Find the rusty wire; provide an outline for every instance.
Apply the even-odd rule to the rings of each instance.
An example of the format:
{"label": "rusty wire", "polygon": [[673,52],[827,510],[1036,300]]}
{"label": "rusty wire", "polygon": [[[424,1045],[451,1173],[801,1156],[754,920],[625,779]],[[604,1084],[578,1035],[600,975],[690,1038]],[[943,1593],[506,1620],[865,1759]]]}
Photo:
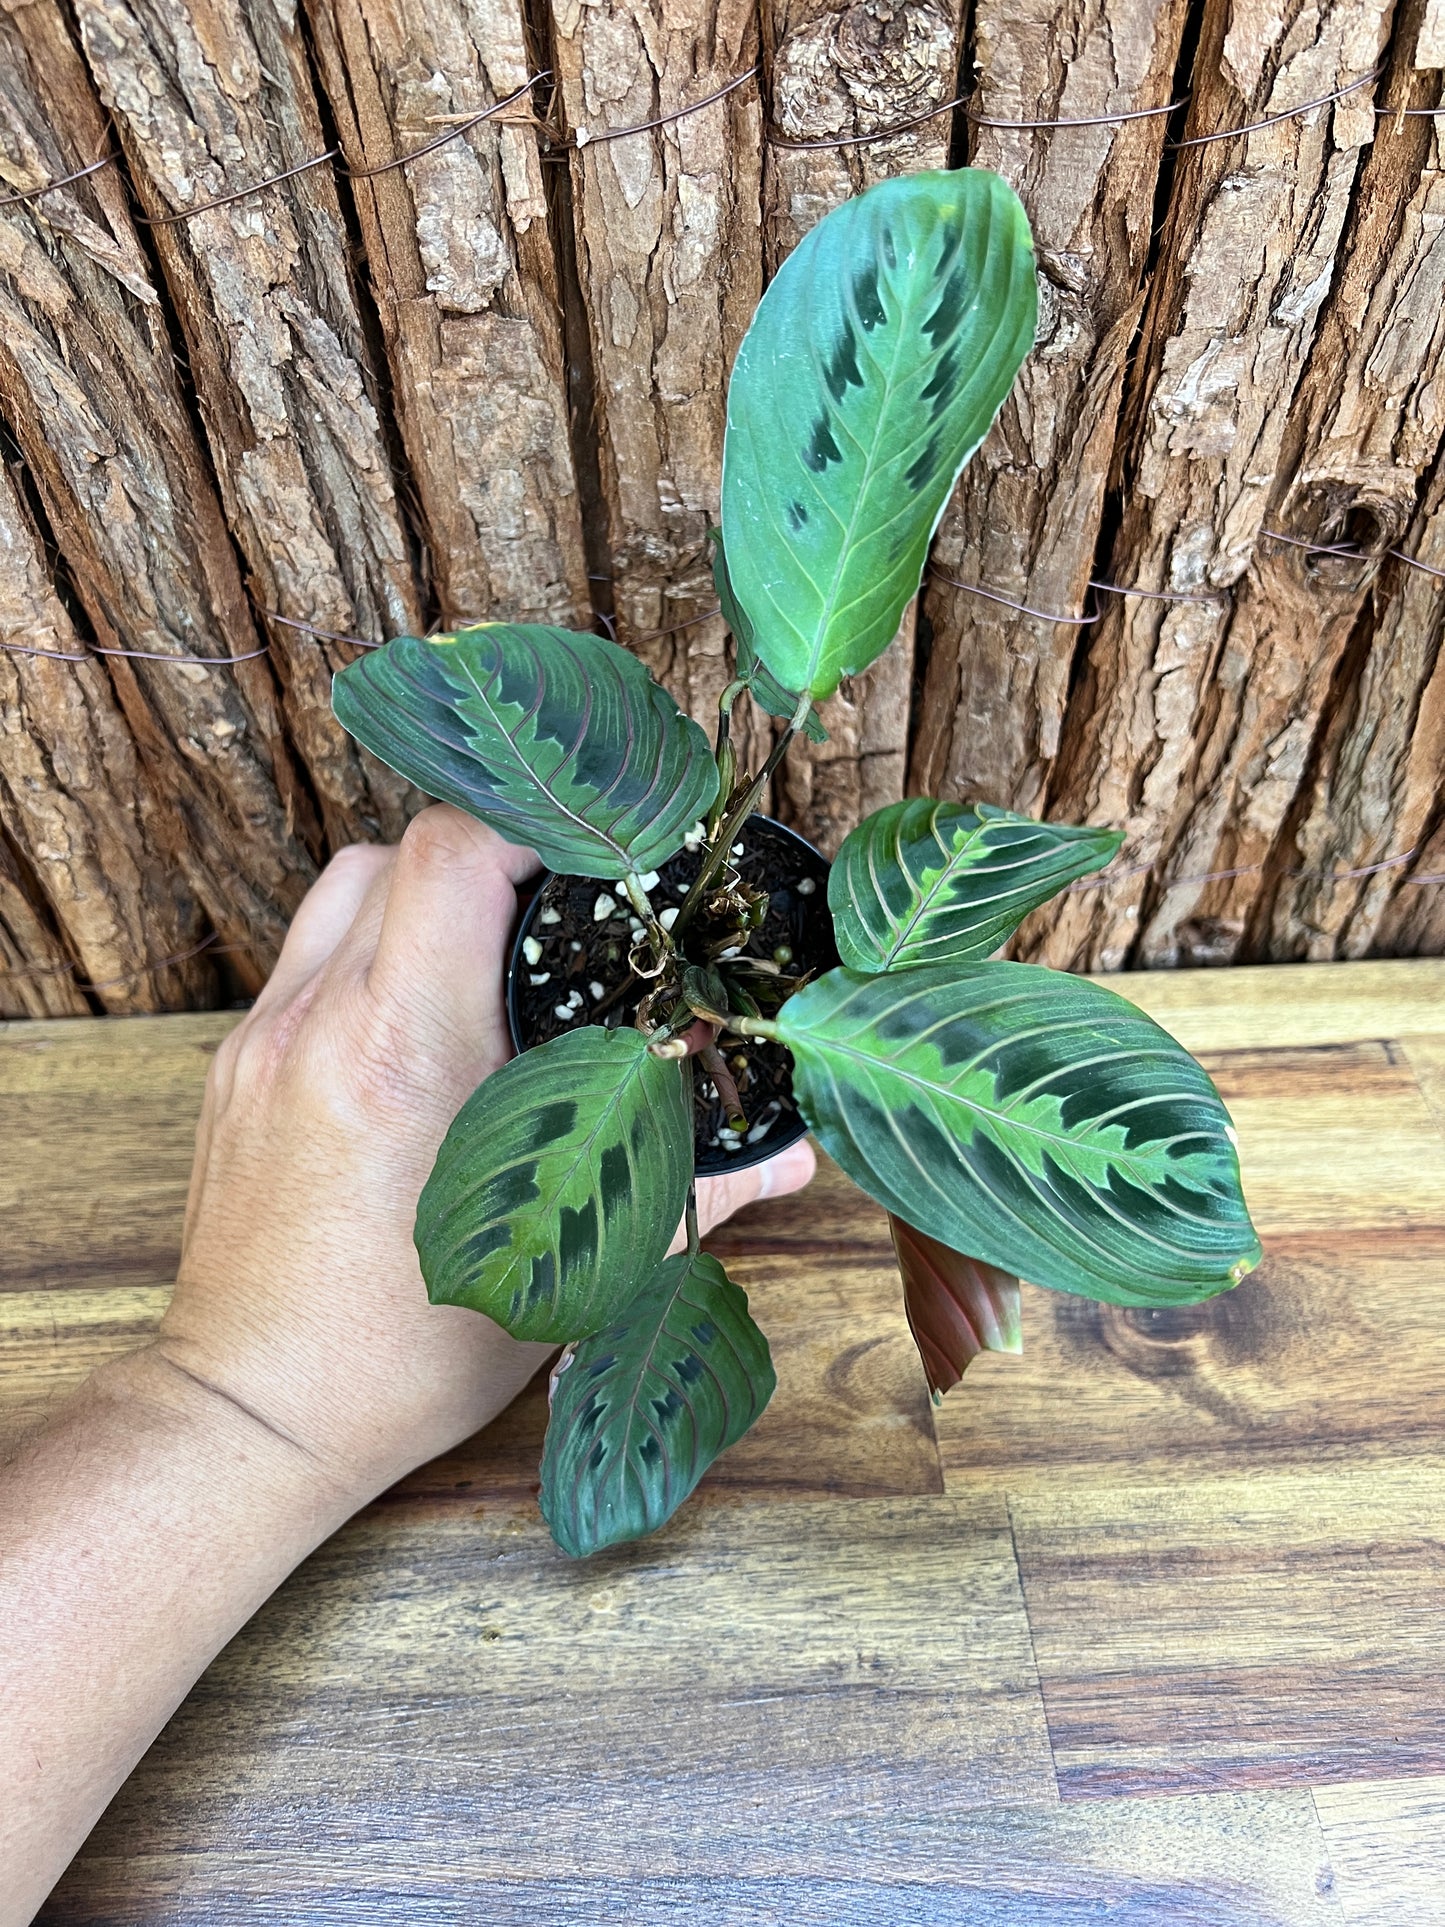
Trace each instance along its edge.
{"label": "rusty wire", "polygon": [[[496,117],[553,75],[542,69],[510,94],[414,149],[387,162],[369,167],[352,167],[336,146],[273,174],[192,207],[157,216],[135,215],[137,222],[153,227],[177,224],[260,193],[332,161],[348,180],[372,179],[409,164]],[[797,141],[771,129],[763,135],[768,144],[788,152],[833,149],[884,142],[958,109],[972,125],[1004,130],[1052,130],[1111,125],[1169,115],[1187,103],[1188,95],[1158,106],[1090,116],[1014,119],[979,114],[971,109],[972,91],[883,128],[852,136]],[[551,150],[585,148],[656,130],[701,111],[760,76],[762,70],[756,64],[701,99],[642,123],[594,131],[581,127],[566,137],[529,116],[527,124],[538,127]],[[1379,67],[1334,92],[1248,124],[1166,144],[1173,149],[1194,147],[1261,130],[1349,96],[1379,77]],[[72,173],[35,188],[0,199],[0,208],[34,200],[84,177],[121,158],[113,152]],[[1445,113],[1445,109],[1375,109],[1379,115]]]}
{"label": "rusty wire", "polygon": [[1384,68],[1378,66],[1358,79],[1328,94],[1265,117],[1252,123],[1166,143],[1170,151],[1181,151],[1256,132],[1308,113],[1349,96],[1378,79]]}
{"label": "rusty wire", "polygon": [[34,200],[80,180],[115,162],[120,157],[116,152],[110,152],[90,164],[35,188],[0,197],[0,210]]}
{"label": "rusty wire", "polygon": [[86,661],[106,657],[199,666],[228,666],[257,659],[268,654],[272,646],[268,643],[257,649],[239,654],[212,657],[185,653],[153,652],[91,644],[78,653],[56,651],[8,641],[0,642],[0,649],[9,653],[63,661]]}
{"label": "rusty wire", "polygon": [[1424,562],[1395,547],[1372,551],[1363,549],[1353,544],[1323,544],[1292,536],[1277,530],[1261,528],[1260,536],[1300,549],[1309,554],[1326,555],[1336,559],[1375,562],[1389,558],[1439,580],[1445,580],[1445,569]]}

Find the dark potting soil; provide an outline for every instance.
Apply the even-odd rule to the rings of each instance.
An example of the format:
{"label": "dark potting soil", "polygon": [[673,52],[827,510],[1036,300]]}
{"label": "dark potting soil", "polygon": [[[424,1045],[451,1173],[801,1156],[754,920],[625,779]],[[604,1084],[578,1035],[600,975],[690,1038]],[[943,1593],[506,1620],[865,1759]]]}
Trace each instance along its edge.
{"label": "dark potting soil", "polygon": [[[525,912],[515,955],[512,1010],[518,1048],[528,1048],[592,1020],[610,1027],[632,1023],[649,985],[636,979],[614,1003],[611,998],[629,975],[628,958],[638,920],[620,884],[553,874]],[[826,898],[829,864],[818,852],[767,818],[752,817],[739,835],[742,852],[730,862],[743,883],[769,892],[768,916],[743,946],[743,953],[770,960],[781,945],[792,949],[788,972],[817,974],[839,963]],[[726,1117],[711,1085],[698,1069],[695,1146],[698,1171],[712,1175],[746,1155],[748,1162],[800,1134],[788,1051],[769,1040],[749,1039],[724,1046],[750,1130],[734,1144],[724,1132]],[[648,896],[657,914],[681,904],[702,860],[702,851],[682,850],[665,864]],[[709,926],[698,916],[684,934],[682,949],[689,950],[689,936],[705,940]],[[529,937],[541,948],[534,962],[525,957],[520,941]]]}

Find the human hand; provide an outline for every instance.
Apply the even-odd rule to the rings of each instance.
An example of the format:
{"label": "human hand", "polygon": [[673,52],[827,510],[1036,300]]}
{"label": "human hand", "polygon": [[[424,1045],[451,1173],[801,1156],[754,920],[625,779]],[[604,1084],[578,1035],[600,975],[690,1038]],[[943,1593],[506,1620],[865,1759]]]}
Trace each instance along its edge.
{"label": "human hand", "polygon": [[[428,1302],[411,1238],[417,1200],[449,1123],[473,1088],[511,1055],[502,1001],[504,954],[520,884],[538,862],[463,813],[440,804],[422,813],[396,849],[357,845],[336,856],[300,908],[273,976],[251,1011],[221,1045],[206,1086],[176,1294],[154,1348],[155,1361],[206,1386],[306,1450],[354,1504],[479,1429],[521,1389],[551,1348],[514,1341],[481,1314]],[[759,1167],[698,1183],[703,1230],[755,1198],[799,1189],[813,1173],[812,1151],[801,1143]]]}

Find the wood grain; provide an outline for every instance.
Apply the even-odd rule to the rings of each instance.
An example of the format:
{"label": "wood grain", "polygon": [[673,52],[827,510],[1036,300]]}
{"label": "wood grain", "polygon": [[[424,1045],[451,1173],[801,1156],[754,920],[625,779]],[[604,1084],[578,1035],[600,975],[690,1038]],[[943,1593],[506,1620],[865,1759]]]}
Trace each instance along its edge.
{"label": "wood grain", "polygon": [[[224,1888],[196,1873],[204,1858],[132,1853],[114,1832],[99,1837],[40,1918],[45,1927],[75,1927],[101,1918],[120,1927],[230,1927],[266,1908],[277,1918],[341,1926],[393,1921],[439,1927],[474,1921],[500,1927],[678,1927],[702,1919],[717,1927],[954,1927],[1074,1927],[1096,1922],[1118,1927],[1326,1927],[1341,1920],[1308,1792],[968,1810],[948,1817],[789,1812],[767,1797],[754,1807],[746,1846],[725,1839],[718,1852],[653,1830],[590,1840],[585,1871],[555,1852],[547,1871],[528,1874],[486,1847],[486,1828],[472,1825],[470,1802],[432,1809],[432,1851],[410,1863],[405,1843],[350,1837],[323,1849],[324,1897],[317,1893],[318,1854],[291,1839],[227,1856]],[[1421,1915],[1399,1917],[1402,1927],[1426,1927]],[[476,1902],[471,1883],[485,1880],[485,1903]],[[224,1808],[208,1822],[220,1833]]]}
{"label": "wood grain", "polygon": [[1440,1895],[1445,1892],[1445,1777],[1354,1783],[1321,1788],[1315,1793],[1315,1802],[1333,1866],[1343,1917],[1350,1927],[1436,1927],[1440,1914]]}
{"label": "wood grain", "polygon": [[[100,1859],[144,1845],[155,1856],[229,1853],[240,1807],[252,1866],[313,1838],[324,1855],[305,1876],[310,1893],[324,1895],[358,1843],[385,1833],[393,1855],[461,1882],[526,1873],[534,1880],[766,1870],[768,1826],[811,1856],[856,1825],[885,1829],[904,1787],[917,1817],[956,1822],[980,1808],[1051,1802],[1054,1785],[1005,1512],[1000,1502],[929,1499],[698,1510],[647,1545],[577,1567],[555,1552],[535,1515],[490,1510],[419,1524],[394,1511],[374,1511],[317,1554],[236,1642],[153,1754],[146,1778],[115,1806],[93,1848]],[[199,1768],[210,1787],[205,1813],[190,1796]],[[298,1781],[296,1739],[303,1734],[305,1769]],[[846,1817],[832,1805],[846,1787]]]}
{"label": "wood grain", "polygon": [[1147,1012],[1190,1050],[1223,1052],[1349,1044],[1368,1039],[1410,1039],[1442,1035],[1445,1000],[1445,960],[1382,960],[1344,966],[1292,966],[1142,973],[1095,979]]}
{"label": "wood grain", "polygon": [[1441,1696],[1437,1630],[1445,1602],[1445,1465],[1401,1454],[1395,1461],[1261,1476],[1220,1467],[1209,1480],[1022,1493],[1009,1501],[1061,1791],[1066,1798],[1314,1783],[1441,1772],[1445,1767],[1445,1706]]}
{"label": "wood grain", "polygon": [[1389,1236],[1385,1252],[1377,1230],[1270,1238],[1263,1266],[1236,1290],[1203,1306],[1156,1310],[1109,1307],[1029,1287],[1024,1296],[1024,1355],[1016,1359],[991,1355],[970,1365],[967,1394],[947,1398],[935,1421],[948,1491],[1005,1486],[1011,1493],[1047,1494],[1061,1484],[1114,1490],[1121,1483],[1211,1482],[1247,1470],[1263,1475],[1301,1467],[1357,1471],[1402,1457],[1445,1469],[1445,1445],[1438,1423],[1439,1386],[1445,1379],[1445,1295],[1428,1284],[1445,1273],[1445,1231]]}
{"label": "wood grain", "polygon": [[[774,1342],[780,1387],[764,1419],[660,1537],[577,1567],[554,1552],[534,1509],[542,1381],[488,1431],[387,1494],[304,1566],[211,1670],[96,1832],[41,1921],[223,1927],[245,1920],[670,1927],[683,1921],[1009,1927],[1433,1926],[1445,1720],[1437,1631],[1445,1605],[1445,1468],[1437,1393],[1445,1358],[1445,1038],[1441,963],[1375,963],[1130,977],[1124,985],[1207,1058],[1239,1122],[1247,1186],[1265,1228],[1266,1264],[1235,1292],[1187,1312],[1136,1314],[1030,1290],[1022,1359],[983,1357],[936,1413],[908,1347],[882,1214],[827,1165],[811,1192],[752,1210],[713,1238]],[[0,1028],[0,1444],[37,1419],[89,1368],[152,1330],[170,1288],[195,1113],[210,1054],[236,1013]]]}

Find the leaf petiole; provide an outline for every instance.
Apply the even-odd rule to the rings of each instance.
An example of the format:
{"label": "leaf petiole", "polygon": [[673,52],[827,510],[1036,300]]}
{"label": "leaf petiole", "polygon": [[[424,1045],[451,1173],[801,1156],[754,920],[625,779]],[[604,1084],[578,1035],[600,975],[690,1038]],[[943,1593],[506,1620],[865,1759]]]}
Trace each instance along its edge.
{"label": "leaf petiole", "polygon": [[782,762],[793,739],[806,722],[812,706],[812,696],[806,690],[800,697],[795,712],[756,778],[749,784],[736,804],[729,808],[712,840],[699,872],[688,892],[673,926],[674,940],[689,922],[742,827],[755,808],[771,777]]}

